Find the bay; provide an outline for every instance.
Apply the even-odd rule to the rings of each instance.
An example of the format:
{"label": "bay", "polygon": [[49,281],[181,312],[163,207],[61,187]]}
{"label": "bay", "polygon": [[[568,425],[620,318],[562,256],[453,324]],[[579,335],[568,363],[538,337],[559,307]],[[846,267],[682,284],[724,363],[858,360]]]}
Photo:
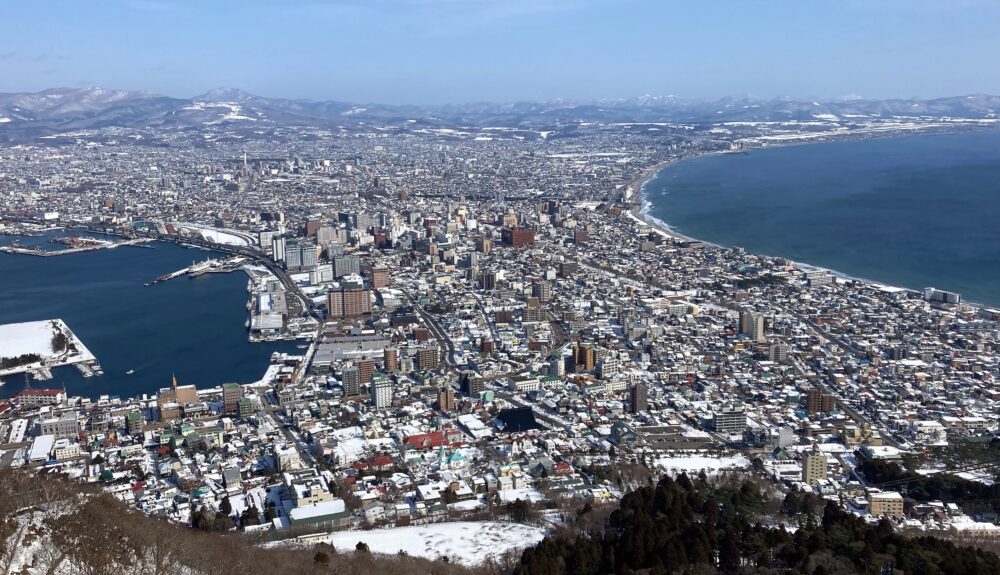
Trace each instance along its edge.
{"label": "bay", "polygon": [[810,144],[755,150],[747,154],[725,154],[691,158],[665,167],[644,185],[645,199],[650,203],[648,214],[669,224],[672,229],[698,239],[829,268],[853,276],[918,290],[929,286],[960,292],[968,300],[994,306],[1000,305],[1000,130]]}
{"label": "bay", "polygon": [[[180,385],[193,384],[200,388],[216,386],[227,382],[249,383],[261,379],[274,351],[301,353],[294,342],[250,343],[247,339],[247,277],[244,273],[208,274],[192,279],[185,276],[149,287],[143,285],[157,277],[219,254],[155,241],[148,248],[122,247],[48,257],[0,253],[0,324],[62,318],[97,358],[105,373],[101,376],[85,378],[72,366],[54,369],[52,380],[32,383],[35,387],[65,387],[70,394],[95,398],[102,394],[126,397],[152,393],[170,384],[174,373]],[[45,249],[54,249],[47,239],[66,232],[48,232],[39,237],[18,237],[21,245],[37,245]],[[24,375],[8,376],[6,385],[0,389],[1,396],[10,396],[24,387]],[[0,243],[9,245],[14,238],[2,236]]]}

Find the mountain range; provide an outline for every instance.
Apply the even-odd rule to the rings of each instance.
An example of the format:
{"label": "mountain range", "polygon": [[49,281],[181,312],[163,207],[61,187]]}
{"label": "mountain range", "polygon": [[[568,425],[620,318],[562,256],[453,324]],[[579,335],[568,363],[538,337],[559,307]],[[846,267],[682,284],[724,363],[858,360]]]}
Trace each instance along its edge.
{"label": "mountain range", "polygon": [[710,123],[724,121],[779,121],[902,116],[982,118],[995,117],[1000,113],[1000,96],[972,95],[923,100],[919,99],[804,101],[789,98],[767,99],[732,97],[711,101],[682,99],[671,96],[650,96],[582,102],[559,100],[545,102],[479,103],[439,105],[387,105],[261,97],[238,89],[219,88],[191,98],[177,98],[144,91],[111,90],[97,87],[76,89],[58,88],[30,93],[0,93],[0,140],[12,141],[79,130],[118,127],[122,128],[187,130],[215,126],[231,127],[292,126],[338,127],[363,123],[436,125],[443,126],[488,125],[542,127],[577,121],[618,122],[667,122]]}

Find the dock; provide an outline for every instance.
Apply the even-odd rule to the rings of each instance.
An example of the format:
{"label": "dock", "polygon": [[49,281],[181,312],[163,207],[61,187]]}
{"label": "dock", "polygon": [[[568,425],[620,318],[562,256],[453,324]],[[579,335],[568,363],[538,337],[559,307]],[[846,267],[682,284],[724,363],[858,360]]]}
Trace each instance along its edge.
{"label": "dock", "polygon": [[27,247],[19,246],[0,246],[0,253],[5,253],[46,257],[56,256],[114,248],[121,246],[139,246],[144,243],[153,240],[146,238],[135,238],[137,239],[124,240],[119,242],[101,241],[100,243],[78,247],[54,250],[45,250],[36,246]]}
{"label": "dock", "polygon": [[248,259],[239,255],[221,260],[215,259],[208,259],[201,262],[193,263],[188,267],[159,277],[145,284],[147,286],[151,286],[180,277],[186,274],[191,278],[195,278],[208,273],[228,273],[240,269]]}
{"label": "dock", "polygon": [[181,276],[187,273],[190,268],[183,268],[183,269],[170,273],[160,276],[151,281],[146,283],[145,286],[152,286]]}

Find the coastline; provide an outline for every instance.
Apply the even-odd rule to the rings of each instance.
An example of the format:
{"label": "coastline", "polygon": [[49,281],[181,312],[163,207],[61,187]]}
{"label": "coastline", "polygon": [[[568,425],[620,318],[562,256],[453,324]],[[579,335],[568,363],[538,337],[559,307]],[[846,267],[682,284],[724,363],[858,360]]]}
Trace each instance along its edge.
{"label": "coastline", "polygon": [[[626,201],[629,205],[628,216],[638,223],[650,226],[655,233],[678,242],[695,242],[725,250],[733,250],[733,246],[727,246],[688,236],[676,230],[667,222],[650,214],[653,203],[646,196],[646,185],[667,168],[681,161],[708,156],[745,153],[747,150],[717,150],[692,153],[658,162],[648,167],[627,185],[624,192]],[[765,150],[773,148],[816,144],[850,142],[860,140],[898,138],[966,132],[968,130],[932,130],[913,132],[893,135],[862,133],[850,135],[846,134],[830,139],[814,139],[770,144],[765,148],[752,150]],[[750,252],[760,256],[784,258],[798,268],[805,271],[826,272],[839,279],[861,283],[877,289],[886,289],[897,290],[919,295],[923,293],[921,289],[895,285],[873,279],[856,276],[830,268],[794,260],[785,256],[764,254],[756,252]],[[992,305],[968,300],[963,296],[961,305],[967,306],[977,309],[1000,309],[1000,305]]]}

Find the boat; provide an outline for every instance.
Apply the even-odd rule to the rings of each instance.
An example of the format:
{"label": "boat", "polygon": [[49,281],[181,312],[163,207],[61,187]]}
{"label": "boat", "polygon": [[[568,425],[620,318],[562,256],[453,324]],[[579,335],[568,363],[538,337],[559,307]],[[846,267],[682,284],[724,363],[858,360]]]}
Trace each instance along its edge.
{"label": "boat", "polygon": [[135,370],[133,369],[131,369],[126,372],[126,375],[131,375],[135,373]]}

